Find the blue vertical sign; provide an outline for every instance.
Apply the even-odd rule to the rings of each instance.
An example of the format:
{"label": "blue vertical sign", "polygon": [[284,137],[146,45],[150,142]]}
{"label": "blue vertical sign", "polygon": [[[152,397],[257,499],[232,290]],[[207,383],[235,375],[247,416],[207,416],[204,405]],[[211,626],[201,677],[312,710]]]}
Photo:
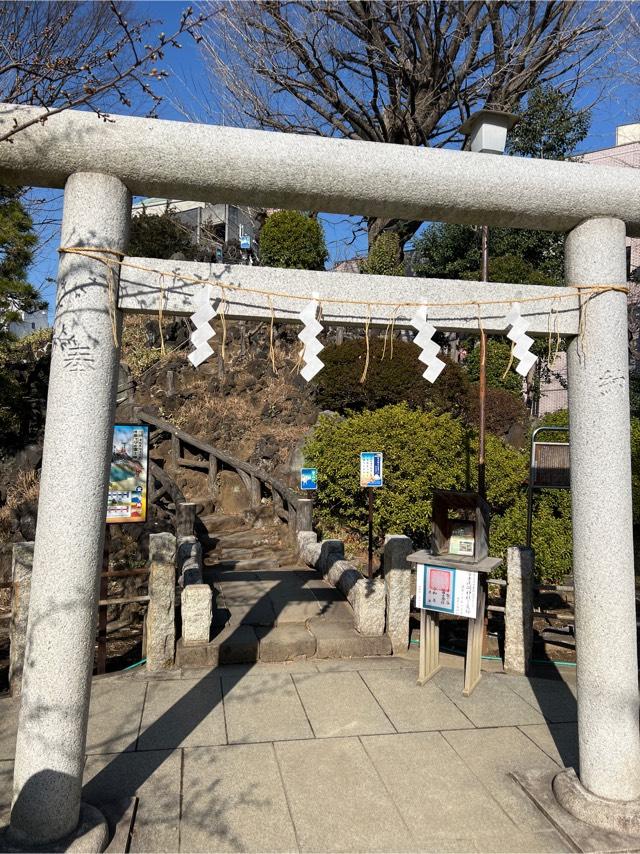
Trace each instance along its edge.
{"label": "blue vertical sign", "polygon": [[317,468],[302,468],[300,471],[300,489],[305,491],[310,490],[317,490],[317,484],[318,472]]}
{"label": "blue vertical sign", "polygon": [[362,452],[360,455],[360,484],[361,488],[378,487],[383,487],[383,456],[382,452]]}

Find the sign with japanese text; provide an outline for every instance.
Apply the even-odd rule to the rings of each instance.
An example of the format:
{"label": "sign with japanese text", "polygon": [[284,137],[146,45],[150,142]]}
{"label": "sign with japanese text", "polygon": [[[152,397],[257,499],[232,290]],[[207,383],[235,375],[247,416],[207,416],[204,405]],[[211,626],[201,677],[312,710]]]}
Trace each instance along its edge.
{"label": "sign with japanese text", "polygon": [[317,468],[302,468],[300,471],[300,490],[317,490],[318,471]]}
{"label": "sign with japanese text", "polygon": [[478,590],[478,573],[454,568],[417,564],[416,593],[416,606],[422,609],[433,610],[458,616],[474,619],[476,615]]}
{"label": "sign with japanese text", "polygon": [[107,509],[107,523],[136,523],[146,521],[147,512],[149,427],[145,425],[123,425],[114,425],[111,465]]}
{"label": "sign with japanese text", "polygon": [[383,486],[383,454],[380,452],[362,452],[360,455],[360,486],[363,488],[373,487],[378,488]]}

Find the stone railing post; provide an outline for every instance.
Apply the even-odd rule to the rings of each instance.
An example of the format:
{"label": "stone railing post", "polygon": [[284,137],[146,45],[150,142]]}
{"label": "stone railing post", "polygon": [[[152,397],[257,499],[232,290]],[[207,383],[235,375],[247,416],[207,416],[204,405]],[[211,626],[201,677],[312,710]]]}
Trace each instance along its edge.
{"label": "stone railing post", "polygon": [[505,611],[505,634],[504,665],[505,671],[516,674],[526,675],[529,670],[533,640],[533,592],[534,570],[534,553],[532,549],[522,546],[514,546],[507,549],[507,581]]}
{"label": "stone railing post", "polygon": [[313,530],[313,499],[298,499],[297,504],[296,532],[311,531]]}
{"label": "stone railing post", "polygon": [[207,644],[210,639],[210,630],[212,619],[212,588],[207,584],[191,584],[183,589],[181,595],[182,635],[182,642],[186,646]]}
{"label": "stone railing post", "polygon": [[11,605],[9,681],[12,696],[18,696],[21,692],[27,629],[28,614],[32,574],[34,542],[29,542],[13,544],[12,565],[12,581],[13,585]]}
{"label": "stone railing post", "polygon": [[175,614],[176,542],[175,537],[168,533],[149,534],[149,602],[146,621],[146,645],[147,671],[157,671],[172,667],[175,659]]}
{"label": "stone railing post", "polygon": [[394,654],[404,653],[408,648],[410,640],[409,634],[411,587],[411,565],[406,558],[414,549],[411,539],[405,536],[388,535],[385,540],[383,556],[383,563],[386,594],[386,630],[390,637]]}

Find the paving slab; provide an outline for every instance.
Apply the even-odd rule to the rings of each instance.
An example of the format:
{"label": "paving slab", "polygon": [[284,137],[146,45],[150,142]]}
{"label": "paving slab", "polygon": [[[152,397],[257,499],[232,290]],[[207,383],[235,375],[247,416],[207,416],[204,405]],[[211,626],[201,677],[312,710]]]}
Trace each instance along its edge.
{"label": "paving slab", "polygon": [[13,761],[0,761],[0,826],[7,824],[9,822],[12,797],[13,783]]}
{"label": "paving slab", "polygon": [[149,751],[144,753],[95,754],[88,757],[85,767],[83,797],[91,803],[99,805],[101,801],[117,801],[138,794],[139,800],[131,848],[131,852],[170,852],[179,850],[180,787],[181,771],[181,760],[180,751]]}
{"label": "paving slab", "polygon": [[548,720],[554,723],[577,721],[577,713],[576,686],[569,684],[560,678],[550,679],[531,677],[527,678],[516,676],[505,675],[500,677],[510,688],[544,716]]}
{"label": "paving slab", "polygon": [[321,607],[312,589],[306,585],[309,578],[302,577],[292,569],[282,569],[258,573],[259,579],[268,585],[268,593],[278,625],[285,623],[303,623],[307,620],[320,615]]}
{"label": "paving slab", "polygon": [[577,723],[559,723],[557,724],[547,724],[523,726],[519,727],[530,739],[561,767],[574,767],[577,773],[579,769],[579,751]]}
{"label": "paving slab", "polygon": [[344,659],[316,659],[314,663],[318,671],[322,672],[343,671],[360,671],[398,669],[402,668],[408,670],[413,673],[415,682],[417,671],[415,662],[401,657],[389,655],[375,657]]}
{"label": "paving slab", "polygon": [[184,750],[183,793],[181,831],[181,850],[189,852],[285,852],[298,850],[294,830],[273,748],[270,744],[257,744]]}
{"label": "paving slab", "polygon": [[479,852],[491,852],[491,854],[545,854],[549,852],[570,852],[574,850],[561,836],[557,831],[551,829],[544,831],[539,831],[535,833],[523,833],[516,830],[505,834],[486,834],[477,836],[473,839]]}
{"label": "paving slab", "polygon": [[430,682],[421,687],[416,684],[416,677],[413,669],[403,668],[394,669],[361,670],[360,674],[398,732],[468,728],[474,727],[471,722],[437,684]]}
{"label": "paving slab", "polygon": [[532,801],[547,817],[564,836],[573,843],[572,848],[563,849],[600,854],[604,853],[638,851],[640,847],[638,838],[601,830],[579,820],[562,808],[553,793],[552,784],[556,772],[530,771],[525,773],[515,774],[514,777],[523,790]]}
{"label": "paving slab", "polygon": [[142,716],[142,712],[148,684],[142,681],[128,681],[116,678],[106,679],[94,680],[91,687],[91,698],[88,725],[86,753],[112,753],[135,750]]}
{"label": "paving slab", "polygon": [[278,620],[278,625],[271,627],[260,627],[255,630],[260,642],[259,653],[262,662],[280,662],[303,657],[311,658],[315,655],[316,647],[316,639],[307,629],[303,622],[282,623]]}
{"label": "paving slab", "polygon": [[0,760],[13,760],[15,753],[15,748],[17,728],[20,703],[18,698],[7,697],[0,699]]}
{"label": "paving slab", "polygon": [[312,730],[290,674],[286,673],[260,673],[250,673],[241,677],[222,677],[222,682],[228,738],[229,743],[265,742],[290,739],[313,738]]}
{"label": "paving slab", "polygon": [[541,812],[537,809],[510,775],[513,771],[538,770],[558,770],[558,766],[539,748],[517,728],[504,727],[493,729],[460,730],[444,732],[443,735],[456,752],[487,789],[520,831],[550,830],[549,824]]}
{"label": "paving slab", "polygon": [[435,675],[433,680],[471,721],[477,727],[513,726],[544,723],[544,716],[529,703],[511,689],[502,674],[484,674],[470,697],[463,697],[463,672],[444,669]]}
{"label": "paving slab", "polygon": [[416,842],[382,783],[359,740],[355,738],[321,740],[281,743],[274,745],[298,839],[300,850],[315,852],[388,852],[416,851]]}
{"label": "paving slab", "polygon": [[162,682],[149,684],[144,707],[140,734],[137,750],[157,750],[187,746],[207,746],[227,743],[221,690],[219,682],[212,678],[190,682],[186,680]]}
{"label": "paving slab", "polygon": [[489,792],[439,732],[361,737],[363,746],[408,826],[419,830],[420,835],[431,842],[456,837],[471,839],[490,820],[493,832],[505,834],[514,830],[511,820],[495,801]]}
{"label": "paving slab", "polygon": [[316,737],[323,738],[340,736],[373,734],[395,732],[394,727],[360,676],[357,672],[331,672],[312,674],[296,674],[292,676],[307,715]]}
{"label": "paving slab", "polygon": [[258,578],[252,579],[241,578],[245,573],[224,572],[217,576],[215,584],[222,592],[223,602],[216,603],[228,609],[230,613],[229,620],[231,625],[237,625],[241,623],[252,625],[274,625],[276,617],[269,594],[269,585]]}

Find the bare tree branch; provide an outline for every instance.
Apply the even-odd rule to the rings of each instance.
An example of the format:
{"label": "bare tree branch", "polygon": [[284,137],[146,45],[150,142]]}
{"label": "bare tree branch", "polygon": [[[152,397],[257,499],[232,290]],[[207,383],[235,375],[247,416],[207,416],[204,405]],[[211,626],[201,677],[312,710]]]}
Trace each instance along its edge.
{"label": "bare tree branch", "polygon": [[177,29],[170,35],[162,33],[147,44],[146,39],[154,20],[138,20],[133,4],[115,1],[75,3],[68,0],[54,0],[45,3],[8,1],[0,3],[0,97],[4,101],[42,106],[42,113],[36,118],[23,122],[15,120],[12,128],[0,137],[0,141],[11,141],[13,136],[33,124],[46,121],[49,116],[74,107],[88,106],[104,119],[108,121],[108,109],[117,104],[129,107],[134,92],[151,102],[150,115],[155,115],[162,98],[154,89],[154,85],[168,74],[158,67],[168,46],[180,47],[179,37],[187,35],[199,40],[199,30],[207,17],[203,12],[194,16],[191,7],[182,13]]}
{"label": "bare tree branch", "polygon": [[[514,111],[535,85],[572,86],[607,53],[610,26],[619,13],[616,4],[541,0],[537,2],[498,2],[494,0],[352,0],[263,0],[259,3],[240,0],[204,0],[199,7],[208,17],[200,45],[218,108],[235,122],[268,129],[417,146],[464,145],[456,129],[471,111],[485,105]],[[411,237],[420,224],[378,219],[369,221],[370,241],[382,230],[396,229],[404,240]]]}

